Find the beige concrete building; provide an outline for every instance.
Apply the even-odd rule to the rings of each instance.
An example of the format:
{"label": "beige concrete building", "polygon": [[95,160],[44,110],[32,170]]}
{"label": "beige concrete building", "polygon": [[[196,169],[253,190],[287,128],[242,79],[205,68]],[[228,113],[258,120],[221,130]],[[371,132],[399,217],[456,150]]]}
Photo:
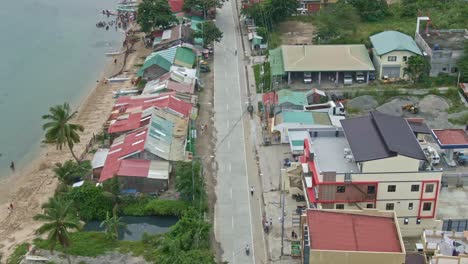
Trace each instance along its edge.
{"label": "beige concrete building", "polygon": [[406,79],[409,77],[404,75],[404,70],[407,66],[407,61],[411,56],[422,55],[422,54],[415,42],[411,37],[402,33],[395,31],[385,31],[369,37],[373,47],[372,51],[373,55],[372,58],[376,71],[376,78],[383,79],[384,77],[402,79]]}
{"label": "beige concrete building", "polygon": [[309,209],[301,218],[301,226],[303,231],[302,242],[303,247],[302,262],[309,264],[328,264],[332,263],[349,264],[400,264],[405,263],[405,249],[396,216],[393,211],[363,211],[345,210],[341,211],[333,210],[319,210]]}
{"label": "beige concrete building", "polygon": [[433,169],[422,150],[415,135],[407,121],[400,117],[391,116],[377,112],[371,112],[370,116],[364,116],[340,121],[344,130],[322,131],[311,131],[304,143],[304,156],[299,157],[303,168],[304,187],[307,193],[306,197],[310,207],[322,209],[358,209],[395,211],[398,216],[398,222],[403,236],[420,236],[424,229],[437,227],[436,210],[442,171]]}
{"label": "beige concrete building", "polygon": [[424,254],[429,257],[431,264],[464,264],[468,263],[468,232],[457,232],[434,230],[425,230],[422,235],[422,246]]}

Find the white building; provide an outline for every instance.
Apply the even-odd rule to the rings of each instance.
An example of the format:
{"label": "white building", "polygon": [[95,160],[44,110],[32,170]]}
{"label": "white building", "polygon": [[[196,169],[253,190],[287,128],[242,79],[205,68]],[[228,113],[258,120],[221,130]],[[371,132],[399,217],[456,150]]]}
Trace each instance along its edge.
{"label": "white building", "polygon": [[369,116],[365,116],[342,120],[343,131],[333,130],[327,131],[323,130],[311,131],[308,138],[304,141],[304,155],[300,159],[303,166],[304,178],[308,202],[311,207],[327,209],[363,209],[394,210],[397,214],[403,236],[419,236],[424,228],[435,228],[436,210],[442,172],[433,170],[426,158],[409,124],[404,118],[392,116],[373,111]]}

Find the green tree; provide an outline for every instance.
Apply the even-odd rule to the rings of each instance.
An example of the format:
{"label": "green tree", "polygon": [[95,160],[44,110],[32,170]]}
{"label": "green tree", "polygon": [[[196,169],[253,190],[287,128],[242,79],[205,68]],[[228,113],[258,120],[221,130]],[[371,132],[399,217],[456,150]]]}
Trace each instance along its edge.
{"label": "green tree", "polygon": [[390,15],[390,14],[386,0],[348,0],[348,3],[355,7],[359,14],[361,18],[365,21],[371,22],[375,22],[385,18]]}
{"label": "green tree", "polygon": [[457,63],[457,67],[459,72],[460,72],[460,81],[463,82],[468,82],[468,42],[466,42],[464,48],[464,53]]}
{"label": "green tree", "polygon": [[412,81],[416,83],[421,82],[428,76],[429,66],[429,65],[425,58],[421,56],[410,56],[407,62],[407,66],[404,70],[404,76],[408,76]]}
{"label": "green tree", "polygon": [[279,24],[279,23],[284,21],[293,14],[297,12],[298,4],[297,0],[268,0],[266,3],[267,14],[270,16],[274,24]]}
{"label": "green tree", "polygon": [[68,185],[70,185],[87,176],[91,175],[92,169],[91,162],[88,160],[78,163],[72,160],[69,160],[64,163],[56,163],[55,166],[56,166],[53,170],[57,178],[62,182]]}
{"label": "green tree", "polygon": [[63,201],[55,197],[49,199],[48,203],[43,205],[44,213],[34,216],[35,220],[46,222],[35,232],[40,235],[47,233],[48,237],[47,238],[50,251],[53,251],[58,242],[62,246],[67,257],[68,263],[70,264],[71,261],[67,251],[70,245],[70,235],[69,231],[74,230],[80,230],[80,224],[78,220],[73,214],[71,201]]}
{"label": "green tree", "polygon": [[354,34],[356,30],[356,26],[360,20],[356,10],[354,7],[341,1],[340,1],[335,4],[326,6],[323,11],[319,12],[316,18],[317,22],[317,29],[314,37],[316,44],[331,43],[338,43],[343,42]]}
{"label": "green tree", "polygon": [[167,28],[178,21],[173,13],[172,14],[171,8],[167,1],[163,0],[143,0],[138,6],[137,18],[137,22],[140,26],[142,31],[149,33],[154,29],[159,27],[162,28]]}
{"label": "green tree", "polygon": [[100,223],[100,227],[105,227],[106,238],[112,240],[116,240],[118,237],[118,231],[119,227],[125,227],[126,225],[123,221],[122,223],[122,218],[117,216],[116,211],[115,209],[112,217],[110,217],[109,212],[106,212],[106,219],[104,220]]}
{"label": "green tree", "polygon": [[184,0],[183,9],[188,12],[192,11],[196,11],[198,10],[203,12],[204,19],[205,18],[206,18],[210,9],[217,8],[221,8],[224,2],[223,0]]}
{"label": "green tree", "polygon": [[104,191],[102,187],[96,187],[93,183],[89,182],[85,182],[83,185],[77,188],[73,188],[62,196],[67,201],[73,201],[73,206],[77,211],[81,219],[85,221],[96,220],[101,220],[105,219],[107,212],[112,211],[114,202],[107,192]]}
{"label": "green tree", "polygon": [[205,196],[205,192],[203,188],[203,179],[200,174],[201,164],[198,162],[194,162],[192,167],[192,162],[177,162],[175,168],[175,172],[176,176],[175,185],[176,189],[180,194],[181,199],[187,201],[193,202],[196,198],[197,200]]}
{"label": "green tree", "polygon": [[58,150],[62,150],[62,146],[67,146],[75,160],[79,163],[80,161],[73,151],[74,144],[79,143],[80,139],[78,132],[83,132],[84,128],[82,125],[69,123],[75,117],[77,112],[72,112],[68,103],[64,103],[63,105],[57,105],[49,108],[49,114],[43,115],[42,119],[49,121],[42,125],[45,132],[45,142],[49,144],[55,144]]}
{"label": "green tree", "polygon": [[194,32],[194,37],[203,39],[203,44],[205,47],[210,44],[214,41],[218,42],[222,39],[223,35],[223,31],[222,33],[217,26],[211,21],[208,21],[197,24],[198,31]]}

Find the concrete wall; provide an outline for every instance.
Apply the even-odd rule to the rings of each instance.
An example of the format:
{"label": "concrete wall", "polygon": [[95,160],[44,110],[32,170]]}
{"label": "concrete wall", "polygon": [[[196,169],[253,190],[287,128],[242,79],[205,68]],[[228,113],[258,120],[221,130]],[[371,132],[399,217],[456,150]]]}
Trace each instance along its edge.
{"label": "concrete wall", "polygon": [[420,162],[420,160],[399,155],[399,156],[382,159],[370,161],[362,162],[361,170],[363,173],[376,172],[388,172],[390,171],[395,172],[399,172],[418,171]]}
{"label": "concrete wall", "polygon": [[[407,62],[403,60],[404,55],[405,56],[409,59],[409,57],[416,55],[417,57],[417,55],[411,52],[405,51],[392,51],[392,52],[379,56],[380,67],[379,68],[378,75],[376,77],[380,79],[382,78],[382,68],[386,66],[400,66],[400,78],[402,78],[407,79],[408,77],[404,75],[404,68],[408,67],[407,66]],[[396,56],[396,61],[388,61],[388,56]],[[378,67],[375,64],[376,68]]]}
{"label": "concrete wall", "polygon": [[341,251],[337,251],[315,250],[311,249],[310,260],[309,264],[328,264],[332,263],[347,264],[401,264],[405,263],[405,253],[391,253],[369,252],[359,252]]}

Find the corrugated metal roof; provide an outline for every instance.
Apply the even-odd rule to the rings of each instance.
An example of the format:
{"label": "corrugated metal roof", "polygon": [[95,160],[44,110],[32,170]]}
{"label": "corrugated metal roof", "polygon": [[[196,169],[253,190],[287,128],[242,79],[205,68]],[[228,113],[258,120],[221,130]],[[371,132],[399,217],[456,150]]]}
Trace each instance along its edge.
{"label": "corrugated metal roof", "polygon": [[94,169],[99,168],[104,166],[109,150],[110,149],[100,149],[102,148],[98,149],[94,155],[93,159],[91,162],[92,168]]}
{"label": "corrugated metal roof", "polygon": [[269,58],[268,58],[270,65],[270,70],[271,76],[281,76],[285,75],[283,59],[282,51],[281,47],[277,47],[279,48],[269,50]]}
{"label": "corrugated metal roof", "polygon": [[395,51],[408,51],[419,55],[423,55],[415,42],[412,37],[397,31],[385,31],[371,36],[370,40],[378,55],[383,55],[390,52]]}
{"label": "corrugated metal roof", "polygon": [[285,72],[319,72],[351,71],[374,71],[375,69],[371,61],[367,50],[364,45],[281,45]]}
{"label": "corrugated metal roof", "polygon": [[178,47],[179,46],[175,46],[168,49],[155,52],[154,52],[147,57],[143,65],[140,69],[137,74],[139,77],[143,76],[145,70],[153,65],[157,65],[164,69],[168,71],[170,71],[170,67],[172,66]]}
{"label": "corrugated metal roof", "polygon": [[307,101],[306,92],[292,91],[288,89],[283,89],[277,92],[278,98],[278,104],[280,105],[284,103],[292,103],[290,104],[301,106],[308,105]]}
{"label": "corrugated metal roof", "polygon": [[191,50],[187,48],[181,47],[179,47],[176,52],[174,60],[174,63],[184,67],[191,68],[193,68],[194,65],[196,60],[196,56],[194,52]]}
{"label": "corrugated metal roof", "polygon": [[314,119],[312,115],[312,112],[298,111],[284,111],[282,112],[283,118],[283,122],[286,123],[297,123],[308,124],[310,125],[315,124]]}
{"label": "corrugated metal roof", "polygon": [[404,252],[401,246],[401,239],[395,222],[393,217],[375,216],[362,215],[350,213],[316,210],[307,210],[307,221],[309,229],[309,237],[311,250],[322,250],[353,251],[376,252]]}

